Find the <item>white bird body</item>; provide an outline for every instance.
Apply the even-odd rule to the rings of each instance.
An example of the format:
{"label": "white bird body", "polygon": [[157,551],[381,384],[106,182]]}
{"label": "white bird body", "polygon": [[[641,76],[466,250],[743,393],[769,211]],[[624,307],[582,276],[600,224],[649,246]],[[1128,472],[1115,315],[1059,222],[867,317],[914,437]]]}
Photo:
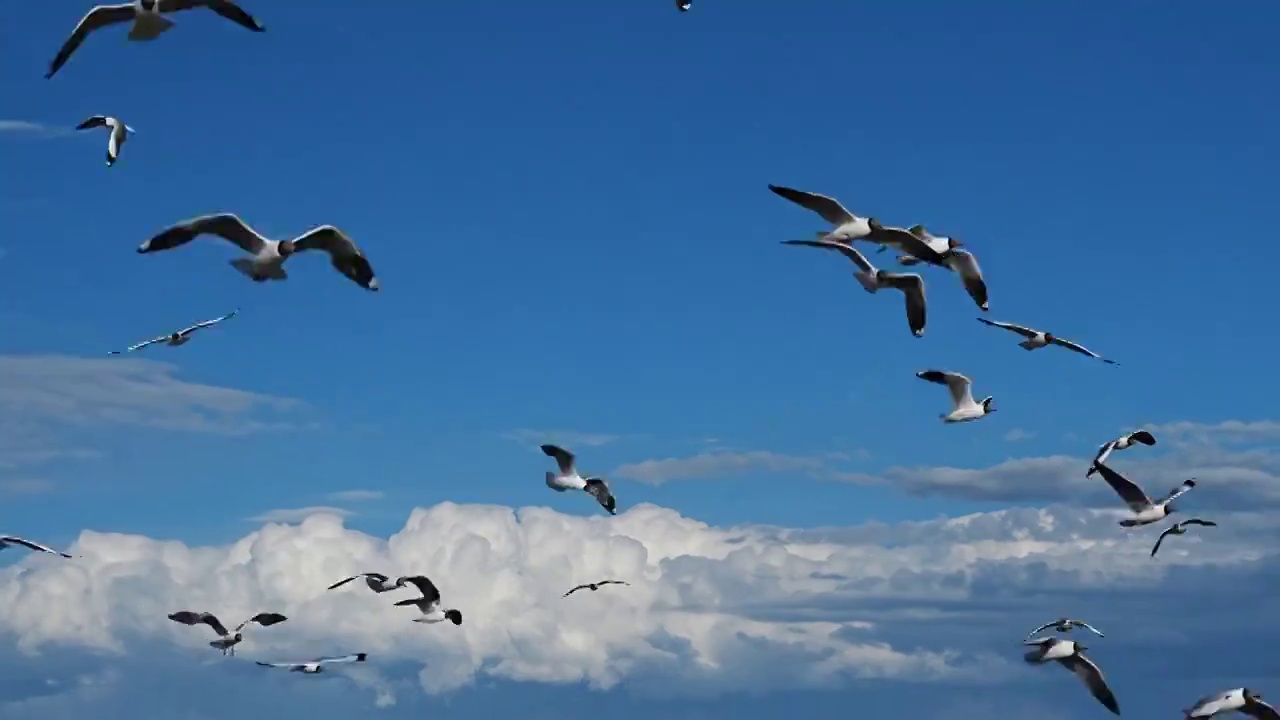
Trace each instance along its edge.
{"label": "white bird body", "polygon": [[265,238],[237,216],[229,213],[219,213],[195,218],[173,225],[139,246],[136,252],[143,254],[172,249],[185,245],[200,235],[211,234],[233,243],[251,256],[230,261],[234,268],[256,282],[288,279],[282,264],[295,253],[310,250],[322,250],[328,254],[333,268],[357,284],[371,291],[379,290],[379,283],[370,264],[360,248],[339,229],[331,225],[318,226],[293,239],[280,241]]}
{"label": "white bird body", "polygon": [[254,32],[261,32],[265,29],[250,15],[230,0],[133,0],[120,4],[95,6],[79,22],[70,37],[66,40],[53,60],[45,77],[52,78],[91,33],[106,26],[131,23],[127,37],[129,41],[144,42],[155,40],[174,25],[164,14],[198,8],[205,8]]}
{"label": "white bird body", "polygon": [[1094,467],[1102,474],[1104,479],[1128,506],[1133,515],[1120,521],[1120,525],[1126,527],[1135,527],[1158,522],[1177,510],[1172,501],[1197,486],[1194,478],[1185,481],[1173,490],[1161,501],[1155,502],[1135,483],[1101,463],[1095,463]]}
{"label": "white bird body", "polygon": [[986,397],[980,402],[975,401],[972,392],[972,381],[966,376],[956,373],[934,370],[916,372],[917,377],[938,384],[942,384],[948,387],[953,403],[953,410],[949,413],[940,416],[943,423],[957,423],[978,420],[997,410],[992,407],[993,396]]}

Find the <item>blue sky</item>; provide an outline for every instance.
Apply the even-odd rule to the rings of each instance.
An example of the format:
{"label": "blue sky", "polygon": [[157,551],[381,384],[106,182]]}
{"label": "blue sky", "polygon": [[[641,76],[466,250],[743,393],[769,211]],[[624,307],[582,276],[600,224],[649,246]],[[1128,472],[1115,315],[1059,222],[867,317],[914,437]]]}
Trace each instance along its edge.
{"label": "blue sky", "polygon": [[[1118,455],[1141,482],[1170,487],[1189,473],[1221,481],[1187,503],[1226,514],[1280,503],[1273,383],[1274,340],[1265,334],[1269,287],[1241,279],[1263,260],[1275,157],[1275,8],[1177,2],[956,4],[931,0],[890,4],[701,0],[685,15],[663,2],[450,4],[350,18],[335,0],[293,8],[245,1],[269,31],[257,36],[204,13],[183,13],[175,30],[151,45],[126,43],[118,30],[92,36],[52,81],[42,71],[88,4],[28,4],[0,47],[0,214],[0,275],[8,300],[0,310],[0,529],[67,546],[89,529],[226,550],[273,519],[301,520],[304,508],[337,508],[350,532],[384,539],[405,532],[409,510],[451,503],[550,508],[570,516],[598,516],[591,499],[549,493],[539,441],[559,441],[578,453],[583,469],[608,474],[623,510],[649,503],[730,533],[855,527],[891,538],[915,522],[1046,506],[1057,520],[1118,504],[1082,472],[1096,445],[1140,424],[1164,429],[1159,446]],[[897,297],[865,296],[840,258],[778,245],[823,227],[821,219],[768,193],[769,182],[835,195],[856,213],[961,237],[981,261],[991,289],[991,318],[1042,327],[1120,361],[1116,368],[1063,351],[1021,352],[1013,335],[982,326],[956,278],[926,270],[931,317],[923,340],[908,335]],[[384,290],[366,294],[313,256],[291,260],[289,281],[256,287],[225,264],[235,253],[216,240],[142,258],[132,248],[170,223],[212,211],[234,211],[264,234],[283,239],[325,222],[340,226],[366,250]],[[1001,411],[978,424],[941,426],[947,393],[911,376],[930,366],[967,373]],[[104,358],[106,352],[235,308],[241,315],[181,348],[152,347],[133,358]],[[103,132],[67,132],[87,115],[116,114],[137,130],[115,168],[103,168]],[[731,682],[720,696],[687,701],[690,717],[768,716]],[[779,686],[767,697],[826,712],[857,684],[832,681],[819,689]],[[650,713],[643,679],[625,675],[582,696]],[[1277,564],[1221,532],[1214,560],[1257,563],[1256,577],[1274,577]],[[448,702],[459,717],[490,712],[469,698],[480,684],[397,704]],[[505,698],[549,697],[530,673],[498,672]],[[31,580],[22,559],[1,582]],[[174,644],[147,634],[130,648]],[[1100,520],[1097,538],[1121,538]],[[0,716],[24,717],[17,699]]]}

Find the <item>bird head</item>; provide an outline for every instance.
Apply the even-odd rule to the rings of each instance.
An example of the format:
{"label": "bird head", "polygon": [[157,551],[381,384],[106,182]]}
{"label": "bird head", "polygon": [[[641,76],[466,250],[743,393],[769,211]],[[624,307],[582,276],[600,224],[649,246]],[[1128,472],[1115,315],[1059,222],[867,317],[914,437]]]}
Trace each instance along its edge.
{"label": "bird head", "polygon": [[287,257],[296,252],[296,246],[294,242],[290,240],[279,241],[278,250],[281,257]]}
{"label": "bird head", "polygon": [[982,400],[982,405],[985,413],[991,413],[996,411],[997,409],[993,407],[994,396],[988,396]]}
{"label": "bird head", "polygon": [[1076,642],[1075,645],[1075,653],[1081,653],[1089,649],[1088,647],[1080,643]]}
{"label": "bird head", "polygon": [[176,332],[172,332],[170,336],[170,340],[172,341],[176,341],[180,339],[180,333]]}
{"label": "bird head", "polygon": [[462,615],[460,611],[455,609],[452,609],[445,611],[445,617],[456,625],[462,625]]}
{"label": "bird head", "polygon": [[1258,701],[1262,700],[1262,695],[1257,693],[1247,688],[1243,688],[1243,694],[1246,699],[1250,701]]}
{"label": "bird head", "polygon": [[876,218],[869,217],[866,221],[869,228],[875,231],[883,231],[883,226]]}
{"label": "bird head", "polygon": [[1044,337],[1046,342],[1050,343],[1054,341],[1056,339],[1055,336],[1050,333],[1045,333]]}
{"label": "bird head", "polygon": [[948,239],[948,243],[947,244],[949,249],[955,249],[964,246],[964,243],[953,237]]}

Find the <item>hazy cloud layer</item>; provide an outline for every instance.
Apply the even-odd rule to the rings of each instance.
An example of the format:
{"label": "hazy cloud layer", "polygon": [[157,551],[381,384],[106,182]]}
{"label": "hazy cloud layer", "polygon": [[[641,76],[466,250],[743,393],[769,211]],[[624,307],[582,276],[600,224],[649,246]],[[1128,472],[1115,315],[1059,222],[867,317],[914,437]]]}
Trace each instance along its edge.
{"label": "hazy cloud layer", "polygon": [[29,121],[6,119],[0,119],[0,137],[7,135],[45,138],[63,136],[71,134],[71,129]]}
{"label": "hazy cloud layer", "polygon": [[611,472],[609,476],[657,485],[676,480],[710,479],[753,472],[800,473],[816,476],[822,476],[830,472],[831,461],[845,460],[848,456],[841,454],[804,456],[765,451],[712,450],[688,457],[676,457],[660,459],[651,459],[619,466]]}
{"label": "hazy cloud layer", "polygon": [[555,444],[572,451],[578,448],[600,447],[616,441],[622,436],[612,434],[583,432],[567,430],[537,430],[525,428],[509,431],[502,434],[503,438],[533,447],[543,444]]}

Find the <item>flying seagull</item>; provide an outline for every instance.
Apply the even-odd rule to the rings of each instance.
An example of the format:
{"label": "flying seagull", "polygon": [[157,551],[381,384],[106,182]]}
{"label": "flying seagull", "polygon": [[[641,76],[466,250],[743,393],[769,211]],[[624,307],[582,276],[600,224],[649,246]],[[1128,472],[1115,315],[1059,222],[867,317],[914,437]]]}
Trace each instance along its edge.
{"label": "flying seagull", "polygon": [[83,17],[71,35],[65,42],[52,62],[45,78],[51,78],[65,63],[91,32],[109,25],[132,22],[132,26],[127,36],[130,41],[148,41],[156,39],[175,24],[163,15],[168,13],[204,7],[254,32],[261,32],[265,30],[251,15],[229,0],[134,0],[130,2],[113,5],[100,5],[93,8]]}
{"label": "flying seagull", "polygon": [[1055,631],[1064,633],[1072,631],[1075,628],[1083,628],[1088,629],[1100,637],[1105,637],[1104,634],[1084,621],[1064,617],[1049,623],[1047,623],[1037,628],[1027,635],[1027,640],[1044,630],[1052,628]]}
{"label": "flying seagull", "polygon": [[1163,531],[1152,549],[1150,556],[1154,557],[1159,549],[1166,536],[1171,535],[1180,535],[1187,533],[1186,526],[1191,525],[1196,525],[1210,527],[1216,527],[1218,523],[1211,521],[1207,521],[1197,518],[1188,518],[1190,519],[1175,523]]}
{"label": "flying seagull", "polygon": [[546,485],[554,490],[561,492],[572,489],[583,490],[591,495],[611,514],[616,514],[616,502],[603,478],[583,478],[576,470],[575,455],[555,445],[545,444],[541,446],[542,452],[556,460],[560,472],[556,473],[549,471],[545,474]]}
{"label": "flying seagull", "polygon": [[362,573],[347,578],[328,586],[327,590],[332,590],[338,588],[359,578],[363,578],[370,590],[376,593],[384,593],[398,588],[403,586],[392,581],[385,575],[378,573]]}
{"label": "flying seagull", "polygon": [[1014,332],[1028,338],[1017,345],[1029,351],[1039,349],[1051,344],[1060,346],[1081,354],[1101,360],[1105,363],[1113,365],[1119,365],[1114,361],[1103,357],[1074,342],[1060,338],[1049,333],[1010,323],[993,321],[980,317],[976,319],[985,324]]}
{"label": "flying seagull", "polygon": [[438,623],[447,619],[456,625],[462,625],[462,615],[460,611],[455,609],[441,609],[441,594],[434,584],[424,576],[405,576],[397,579],[395,587],[403,587],[406,583],[411,584],[418,588],[423,596],[396,602],[395,606],[416,606],[423,615],[413,620],[414,622],[429,623]]}
{"label": "flying seagull", "polygon": [[[966,291],[982,311],[989,310],[988,291],[984,278],[975,256],[970,252],[952,244],[953,238],[934,236],[922,225],[911,226],[907,231],[926,242],[933,249],[944,257],[944,266],[959,275]],[[920,259],[910,255],[905,255],[898,258],[900,265],[913,266],[921,263]]]}
{"label": "flying seagull", "polygon": [[6,547],[15,546],[21,546],[37,552],[59,555],[65,558],[72,558],[73,556],[69,554],[57,551],[49,547],[14,536],[0,536],[0,550],[4,550]]}
{"label": "flying seagull", "polygon": [[338,657],[324,657],[309,661],[293,663],[271,663],[256,661],[257,665],[267,667],[287,669],[291,672],[300,672],[310,674],[323,672],[323,666],[327,664],[342,664],[360,662],[366,662],[367,653],[356,653]]}
{"label": "flying seagull", "polygon": [[899,290],[904,294],[906,312],[909,328],[914,336],[922,337],[926,323],[926,300],[923,280],[919,274],[894,273],[877,269],[856,249],[849,244],[824,240],[793,240],[782,242],[788,245],[815,247],[836,250],[852,261],[859,269],[853,274],[866,291],[873,294],[880,289],[891,288]]}
{"label": "flying seagull", "polygon": [[594,583],[590,583],[576,586],[563,595],[563,597],[567,597],[577,591],[584,589],[588,589],[592,591],[597,591],[602,586],[610,584],[630,585],[627,582],[614,580],[605,580]]}
{"label": "flying seagull", "polygon": [[769,184],[769,189],[781,197],[815,212],[832,224],[834,230],[817,233],[817,239],[848,244],[855,240],[863,240],[887,247],[893,247],[908,255],[931,264],[945,266],[945,257],[923,240],[904,229],[884,226],[874,218],[863,218],[850,213],[835,199],[818,194]]}
{"label": "flying seagull", "polygon": [[972,381],[967,377],[957,373],[935,370],[918,371],[915,376],[927,381],[948,386],[953,403],[952,413],[940,415],[943,423],[955,423],[976,420],[996,411],[992,406],[993,396],[987,396],[980,402],[975,402],[971,390]]}
{"label": "flying seagull", "polygon": [[234,647],[243,640],[242,630],[251,623],[256,623],[263,627],[268,627],[288,620],[284,615],[276,613],[260,613],[239,624],[232,633],[228,633],[225,627],[214,614],[206,612],[193,612],[184,610],[167,615],[169,619],[190,626],[201,624],[208,624],[220,638],[209,643],[212,647],[221,649],[224,655],[235,655]]}
{"label": "flying seagull", "polygon": [[99,115],[94,115],[79,124],[76,129],[82,130],[100,127],[109,128],[109,133],[106,164],[109,168],[114,165],[118,158],[121,147],[127,139],[128,135],[136,132],[133,128],[128,126],[118,119],[114,117]]}
{"label": "flying seagull", "polygon": [[692,4],[692,0],[675,0],[675,4],[678,9],[682,12],[686,12],[690,9]]}
{"label": "flying seagull", "polygon": [[1195,478],[1188,479],[1174,489],[1159,503],[1154,502],[1138,485],[1101,463],[1095,463],[1095,467],[1102,473],[1104,479],[1129,507],[1134,516],[1120,521],[1120,526],[1131,527],[1146,525],[1160,521],[1177,510],[1172,501],[1196,486]]}
{"label": "flying seagull", "polygon": [[1027,642],[1023,644],[1036,647],[1025,654],[1025,661],[1031,664],[1040,664],[1054,660],[1070,670],[1085,683],[1094,697],[1116,715],[1120,714],[1118,703],[1098,667],[1082,654],[1087,648],[1075,641],[1063,640],[1056,638],[1046,638]]}
{"label": "flying seagull", "polygon": [[238,310],[233,311],[217,318],[201,322],[170,334],[157,337],[131,346],[122,351],[111,351],[107,354],[119,354],[131,352],[141,349],[153,344],[162,343],[176,347],[187,343],[195,331],[215,325],[236,315]]}
{"label": "flying seagull", "polygon": [[1152,434],[1145,430],[1138,430],[1114,440],[1106,442],[1100,447],[1091,467],[1085,475],[1090,478],[1096,471],[1094,465],[1105,462],[1113,450],[1122,450],[1131,447],[1136,443],[1151,446],[1156,445],[1156,440]]}
{"label": "flying seagull", "polygon": [[1213,696],[1202,698],[1191,708],[1183,711],[1187,720],[1203,720],[1224,712],[1239,711],[1252,716],[1258,720],[1280,720],[1280,714],[1271,706],[1263,701],[1261,695],[1244,687],[1228,690]]}
{"label": "flying seagull", "polygon": [[256,282],[288,279],[282,264],[294,253],[309,250],[322,250],[328,253],[334,268],[360,286],[372,291],[378,290],[378,283],[371,265],[359,247],[339,229],[331,225],[318,226],[290,240],[278,241],[267,239],[255,231],[234,214],[221,213],[198,217],[172,226],[139,246],[137,252],[143,254],[172,249],[186,244],[202,234],[213,234],[233,243],[254,257],[231,260],[230,265]]}

